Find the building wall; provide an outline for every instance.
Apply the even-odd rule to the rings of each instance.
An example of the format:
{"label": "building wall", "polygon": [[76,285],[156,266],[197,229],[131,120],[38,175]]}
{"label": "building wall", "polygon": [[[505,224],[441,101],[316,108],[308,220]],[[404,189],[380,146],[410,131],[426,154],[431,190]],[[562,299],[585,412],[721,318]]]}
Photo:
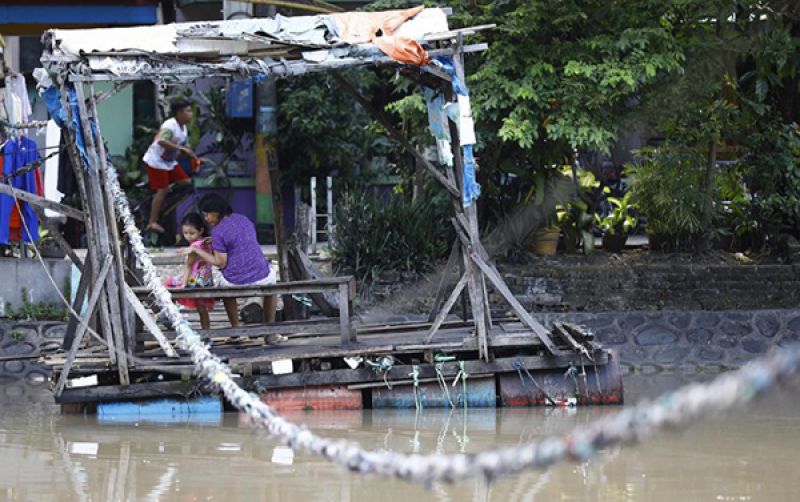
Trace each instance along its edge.
{"label": "building wall", "polygon": [[[134,128],[133,117],[133,86],[128,86],[114,96],[99,104],[99,120],[103,135],[108,144],[109,155],[124,155],[126,149],[132,144]],[[96,91],[100,92],[108,90],[112,87],[112,83],[100,82],[95,85]]]}
{"label": "building wall", "polygon": [[[38,260],[30,259],[0,258],[0,275],[3,279],[0,283],[0,317],[7,315],[5,307],[10,306],[15,309],[19,309],[23,303],[23,287],[28,296],[27,300],[32,303],[37,303],[41,302],[57,304],[63,307],[63,303],[59,296],[59,292],[64,293],[69,297],[69,293],[71,274],[71,262],[67,260],[55,260],[45,259],[46,271]],[[55,288],[48,277],[48,273],[52,275],[59,289]]]}

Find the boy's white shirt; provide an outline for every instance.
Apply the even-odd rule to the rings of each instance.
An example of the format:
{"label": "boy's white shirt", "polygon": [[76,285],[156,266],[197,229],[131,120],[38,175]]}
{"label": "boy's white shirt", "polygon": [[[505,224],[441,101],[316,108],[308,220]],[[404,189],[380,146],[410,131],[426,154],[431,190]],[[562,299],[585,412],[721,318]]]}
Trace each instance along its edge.
{"label": "boy's white shirt", "polygon": [[[159,142],[154,140],[143,157],[143,161],[149,166],[155,169],[167,170],[168,171],[173,169],[176,163],[177,151],[168,156],[172,160],[165,160],[163,157],[166,149],[157,143]],[[165,121],[159,129],[159,133],[164,130],[168,130],[172,133],[172,137],[167,140],[171,142],[180,145],[185,145],[188,135],[188,131],[186,126],[181,126],[174,117]]]}

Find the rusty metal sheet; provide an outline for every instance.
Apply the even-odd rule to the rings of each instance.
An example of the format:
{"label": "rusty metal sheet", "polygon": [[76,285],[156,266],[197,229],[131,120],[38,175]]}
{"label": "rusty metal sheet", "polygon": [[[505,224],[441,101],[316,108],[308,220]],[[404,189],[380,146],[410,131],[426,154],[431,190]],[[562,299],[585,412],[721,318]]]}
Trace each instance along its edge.
{"label": "rusty metal sheet", "polygon": [[290,411],[312,410],[316,411],[323,410],[359,410],[363,408],[361,391],[349,389],[345,386],[316,386],[298,387],[268,390],[260,393],[261,399],[279,412]]}
{"label": "rusty metal sheet", "polygon": [[584,378],[581,367],[576,367],[574,377],[566,372],[568,368],[561,368],[549,370],[529,371],[535,383],[530,378],[526,372],[506,373],[498,376],[498,389],[502,406],[540,406],[555,405],[559,406],[580,405],[614,405],[623,403],[623,388],[622,377],[618,358],[611,353],[608,364],[598,365],[596,369],[592,364],[587,362],[583,367],[586,373]]}

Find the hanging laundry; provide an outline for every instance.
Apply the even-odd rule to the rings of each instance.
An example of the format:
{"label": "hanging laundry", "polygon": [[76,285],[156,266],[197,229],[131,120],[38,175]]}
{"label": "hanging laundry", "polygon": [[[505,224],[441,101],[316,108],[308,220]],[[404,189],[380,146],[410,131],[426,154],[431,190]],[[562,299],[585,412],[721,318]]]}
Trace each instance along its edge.
{"label": "hanging laundry", "polygon": [[5,77],[6,100],[7,114],[9,121],[13,123],[26,122],[28,121],[32,112],[30,101],[27,90],[27,85],[24,76],[18,74]]}
{"label": "hanging laundry", "polygon": [[[476,179],[476,164],[474,158],[473,145],[477,142],[475,134],[468,89],[465,82],[461,82],[457,75],[452,59],[448,57],[437,57],[431,61],[431,64],[446,72],[450,76],[452,88],[457,97],[457,103],[448,103],[442,106],[443,115],[456,123],[458,127],[460,142],[462,148],[463,160],[462,172],[464,185],[462,194],[464,207],[468,207],[480,196],[481,188]],[[431,119],[431,106],[435,109],[433,113],[437,115],[436,123],[446,120],[438,116],[439,105],[433,100],[428,101],[429,120],[432,132],[434,131]]]}
{"label": "hanging laundry", "polygon": [[400,62],[422,66],[427,65],[430,60],[428,54],[415,40],[400,36],[395,36],[395,32],[407,21],[424,10],[424,5],[409,9],[378,12],[351,12],[329,15],[335,24],[338,38],[350,44],[374,43],[388,56]]}
{"label": "hanging laundry", "polygon": [[447,105],[443,95],[427,87],[423,87],[423,94],[427,105],[429,126],[431,132],[436,139],[438,156],[441,163],[449,166],[453,166],[453,156],[451,148],[451,138],[448,125],[448,116],[446,110]]}
{"label": "hanging laundry", "polygon": [[56,187],[57,191],[65,195],[73,195],[78,193],[78,184],[73,165],[72,160],[67,148],[67,141],[65,135],[62,134],[59,141],[59,148],[61,153],[58,156],[58,178]]}
{"label": "hanging laundry", "polygon": [[[0,244],[8,244],[10,239],[12,218],[17,222],[14,228],[18,228],[21,235],[14,235],[24,242],[38,242],[38,218],[36,213],[30,205],[20,200],[19,205],[21,210],[16,217],[13,216],[17,206],[15,199],[9,195],[0,194]],[[39,160],[39,156],[36,143],[32,140],[24,136],[10,138],[2,148],[2,171],[4,175],[11,176],[18,170]],[[37,183],[37,169],[8,179],[8,183],[16,189],[33,193],[40,193],[42,189],[41,175],[39,171]],[[25,225],[15,219],[21,216],[25,221]]]}

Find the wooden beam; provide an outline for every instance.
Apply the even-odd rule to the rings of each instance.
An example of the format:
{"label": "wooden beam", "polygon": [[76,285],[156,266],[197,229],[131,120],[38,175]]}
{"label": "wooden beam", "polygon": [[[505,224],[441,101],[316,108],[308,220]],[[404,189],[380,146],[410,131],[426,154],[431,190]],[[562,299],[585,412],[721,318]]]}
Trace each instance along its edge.
{"label": "wooden beam", "polygon": [[[86,296],[91,282],[92,273],[91,258],[90,254],[87,254],[84,269],[81,273],[81,277],[79,283],[76,296],[72,308],[76,313],[80,314]],[[78,325],[79,319],[75,315],[70,312],[64,338],[61,346],[67,351],[72,344]]]}
{"label": "wooden beam", "polygon": [[[104,197],[105,209],[108,219],[109,246],[115,259],[115,268],[113,272],[115,283],[109,289],[110,301],[113,302],[114,292],[119,303],[120,323],[121,328],[117,341],[117,347],[121,343],[125,348],[128,358],[132,360],[135,334],[135,329],[132,329],[128,321],[130,317],[125,295],[120,285],[126,286],[124,265],[120,243],[120,234],[117,223],[115,205],[107,186],[107,171],[109,167],[105,145],[102,134],[94,93],[94,84],[89,82],[89,106],[88,110],[94,118],[97,137],[96,145],[100,160],[99,171],[101,183],[101,192]],[[114,312],[112,303],[112,313]]]}
{"label": "wooden beam", "polygon": [[84,221],[84,215],[80,210],[52,201],[38,195],[18,189],[14,189],[11,185],[4,184],[0,184],[0,193],[11,196],[26,202],[32,205],[52,210],[66,216],[80,221]]}
{"label": "wooden beam", "polygon": [[340,340],[342,345],[345,345],[356,342],[356,333],[352,326],[351,313],[351,300],[349,284],[343,283],[338,286],[338,301],[340,328]]}
{"label": "wooden beam", "polygon": [[126,386],[116,385],[110,385],[65,389],[61,395],[56,397],[56,402],[60,404],[119,400],[164,397],[187,397],[195,393],[199,384],[198,382],[166,381],[168,382],[155,382],[136,384],[131,384]]}
{"label": "wooden beam", "polygon": [[133,83],[129,81],[117,82],[111,89],[106,91],[93,94],[95,99],[96,103],[100,103],[112,97]]}
{"label": "wooden beam", "polygon": [[439,311],[439,307],[444,298],[446,287],[449,283],[449,278],[456,266],[456,262],[459,257],[459,241],[456,239],[452,245],[450,254],[444,270],[440,279],[437,289],[437,293],[430,313],[428,318],[428,322],[433,322],[436,318]]}
{"label": "wooden beam", "polygon": [[123,283],[123,289],[125,297],[150,333],[157,341],[164,352],[169,357],[178,357],[178,355],[172,346],[171,346],[156,322],[152,317],[145,306],[141,302],[128,284]]}
{"label": "wooden beam", "polygon": [[75,356],[88,327],[88,322],[95,308],[103,290],[102,285],[105,282],[112,265],[112,256],[107,256],[104,261],[94,290],[89,300],[86,313],[82,318],[79,326],[68,353],[63,367],[55,388],[55,396],[59,396],[65,387],[67,378]]}
{"label": "wooden beam", "polygon": [[444,175],[412,145],[406,140],[400,132],[396,130],[387,117],[381,112],[372,106],[372,104],[353,87],[346,79],[336,72],[332,72],[331,74],[340,86],[358,102],[371,115],[383,126],[389,136],[396,141],[419,162],[455,197],[460,197],[459,190]]}
{"label": "wooden beam", "polygon": [[439,313],[430,329],[426,338],[425,343],[430,343],[439,328],[446,318],[468,281],[468,274],[464,273],[452,291],[441,311]]}
{"label": "wooden beam", "polygon": [[558,356],[562,351],[556,347],[550,338],[546,328],[530,316],[530,315],[516,298],[496,271],[475,252],[472,250],[471,255],[472,261],[479,267],[484,274],[517,314],[522,322],[536,334],[551,353]]}
{"label": "wooden beam", "polygon": [[[265,286],[242,286],[190,288],[174,288],[169,290],[173,298],[187,299],[206,298],[226,298],[259,297],[274,295],[285,295],[301,293],[311,293],[338,292],[340,285],[350,285],[355,279],[350,276],[327,278],[305,281],[296,281]],[[146,287],[133,287],[133,291],[138,297],[147,296],[152,292]]]}
{"label": "wooden beam", "polygon": [[[238,337],[245,338],[260,338],[270,334],[280,334],[287,335],[290,339],[301,336],[318,336],[335,335],[340,333],[339,323],[336,319],[324,320],[287,322],[266,324],[257,324],[245,326],[209,329],[205,330],[199,329],[194,331],[204,339]],[[166,340],[173,340],[177,337],[175,331],[161,331]],[[141,333],[137,335],[137,340],[143,341],[148,339],[149,335]]]}
{"label": "wooden beam", "polygon": [[[73,170],[78,186],[81,201],[85,216],[86,231],[89,253],[93,257],[91,261],[91,277],[98,277],[101,257],[107,255],[107,251],[101,249],[97,229],[106,226],[97,220],[102,216],[97,214],[96,207],[87,187],[86,177],[88,166],[85,165],[76,145],[76,134],[80,131],[76,131],[66,126],[62,131],[66,139],[67,151],[70,157]],[[101,295],[97,311],[103,334],[106,338],[106,342],[109,348],[109,361],[114,365],[118,359],[114,347],[111,325],[106,297]],[[76,119],[80,124],[80,117],[74,117],[68,94],[62,87],[61,97],[62,105],[67,116],[67,123],[72,124]]]}
{"label": "wooden beam", "polygon": [[[272,388],[299,387],[310,385],[338,385],[382,381],[383,376],[374,372],[371,368],[360,368],[355,370],[341,369],[325,371],[299,372],[283,375],[262,375],[244,380],[245,384],[252,384],[252,386]],[[469,375],[507,373],[517,373],[516,364],[518,363],[530,371],[562,370],[570,366],[580,364],[579,355],[568,354],[561,356],[529,356],[506,358],[498,358],[491,362],[477,360],[465,361],[465,370]],[[418,364],[419,378],[425,379],[437,377],[435,365],[431,364]],[[452,378],[460,371],[458,363],[444,363],[439,369],[445,378]],[[396,376],[405,379],[412,369],[411,365],[395,365],[389,373],[389,378]],[[608,352],[597,353],[597,365],[608,364]]]}
{"label": "wooden beam", "polygon": [[[114,218],[113,213],[108,212],[106,196],[102,184],[104,173],[100,172],[103,168],[105,161],[98,153],[87,107],[83,88],[83,84],[77,84],[75,88],[79,113],[79,119],[89,160],[89,165],[86,171],[87,179],[94,178],[86,185],[93,216],[98,220],[95,229],[100,255],[116,256],[113,246],[119,247],[115,239],[113,243],[109,238],[110,219]],[[120,307],[121,299],[116,281],[108,281],[104,283],[107,296],[106,302],[111,333],[107,334],[109,346],[113,345],[121,384],[125,385],[129,383],[128,366],[123,329],[123,320]],[[98,141],[103,142],[98,132]],[[105,310],[101,302],[101,312]]]}

